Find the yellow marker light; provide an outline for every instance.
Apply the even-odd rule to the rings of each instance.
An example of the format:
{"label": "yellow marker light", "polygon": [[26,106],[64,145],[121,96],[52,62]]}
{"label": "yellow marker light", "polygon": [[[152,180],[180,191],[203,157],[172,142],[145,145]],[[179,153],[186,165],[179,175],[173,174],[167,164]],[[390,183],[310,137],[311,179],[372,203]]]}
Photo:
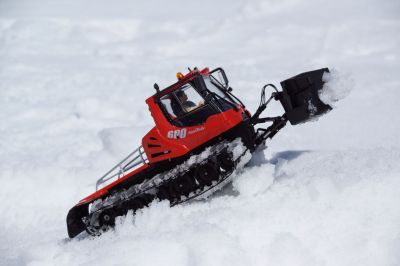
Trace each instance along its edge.
{"label": "yellow marker light", "polygon": [[185,76],[180,72],[179,71],[176,75],[177,79],[179,80],[183,78]]}

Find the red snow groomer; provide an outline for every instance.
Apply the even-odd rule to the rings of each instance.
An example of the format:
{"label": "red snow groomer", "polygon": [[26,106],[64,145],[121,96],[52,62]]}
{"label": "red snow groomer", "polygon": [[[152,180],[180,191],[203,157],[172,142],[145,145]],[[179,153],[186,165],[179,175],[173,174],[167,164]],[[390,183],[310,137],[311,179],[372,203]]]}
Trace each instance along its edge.
{"label": "red snow groomer", "polygon": [[[252,116],[243,103],[233,94],[224,70],[220,68],[211,71],[207,68],[200,71],[196,68],[185,75],[178,73],[176,83],[162,90],[155,84],[156,93],[146,100],[155,123],[154,127],[143,137],[141,146],[130,154],[96,182],[96,192],[81,200],[69,212],[67,216],[68,237],[72,238],[85,231],[92,235],[98,235],[115,225],[115,218],[126,214],[130,210],[134,213],[154,200],[167,200],[173,206],[210,193],[226,184],[245,153],[253,153],[257,147],[273,136],[289,122],[293,125],[306,122],[312,118],[326,113],[332,108],[320,101],[318,94],[323,86],[322,73],[329,72],[327,68],[306,72],[281,82],[282,91],[278,91],[274,85],[268,83],[262,89],[260,106]],[[283,115],[276,117],[259,117],[272,99],[279,100],[285,111]],[[271,96],[266,100],[265,89],[269,87],[273,89]],[[268,127],[255,128],[256,124],[270,123]]]}

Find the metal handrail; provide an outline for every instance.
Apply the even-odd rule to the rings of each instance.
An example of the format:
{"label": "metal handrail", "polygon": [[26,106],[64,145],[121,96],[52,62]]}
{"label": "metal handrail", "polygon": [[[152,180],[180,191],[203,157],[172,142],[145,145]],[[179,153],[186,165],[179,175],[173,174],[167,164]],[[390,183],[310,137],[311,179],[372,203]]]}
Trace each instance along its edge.
{"label": "metal handrail", "polygon": [[148,163],[148,161],[146,155],[144,151],[143,146],[140,146],[140,147],[136,149],[110,170],[99,179],[97,180],[96,185],[96,192],[99,188],[99,186],[110,180],[115,178],[116,180],[126,175],[124,173],[139,165],[141,166]]}

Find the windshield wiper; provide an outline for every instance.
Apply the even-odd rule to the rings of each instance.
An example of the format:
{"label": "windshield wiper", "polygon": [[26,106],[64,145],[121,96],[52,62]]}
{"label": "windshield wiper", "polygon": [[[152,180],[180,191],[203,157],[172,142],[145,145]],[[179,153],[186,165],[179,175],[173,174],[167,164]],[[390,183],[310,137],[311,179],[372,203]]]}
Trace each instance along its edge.
{"label": "windshield wiper", "polygon": [[[222,84],[212,76],[211,75],[210,82],[213,84],[217,87],[228,97],[230,101],[227,101],[232,105],[234,105],[235,104],[231,102],[236,102],[231,98],[233,98],[239,102],[244,108],[245,106],[240,99],[239,99],[227,90],[223,88]],[[238,108],[235,105],[236,109]],[[220,97],[219,94],[218,96]]]}

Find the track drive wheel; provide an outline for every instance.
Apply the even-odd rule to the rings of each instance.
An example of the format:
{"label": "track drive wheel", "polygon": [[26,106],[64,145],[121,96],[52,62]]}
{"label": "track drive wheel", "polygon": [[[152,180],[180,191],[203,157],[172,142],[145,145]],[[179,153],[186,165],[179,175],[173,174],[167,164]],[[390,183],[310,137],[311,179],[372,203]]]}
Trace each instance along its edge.
{"label": "track drive wheel", "polygon": [[114,211],[110,209],[102,212],[99,216],[99,223],[100,227],[106,226],[107,227],[114,227],[115,225],[115,220],[116,216]]}
{"label": "track drive wheel", "polygon": [[227,151],[228,150],[224,150],[222,153],[217,156],[217,159],[220,166],[224,171],[228,172],[234,169],[235,165],[235,163],[233,160],[233,155],[232,153]]}
{"label": "track drive wheel", "polygon": [[98,236],[107,231],[115,226],[115,222],[116,214],[112,209],[107,209],[100,213],[98,217],[98,222],[94,225],[87,226],[85,229],[87,233],[93,236]]}
{"label": "track drive wheel", "polygon": [[202,164],[197,167],[195,171],[195,175],[196,179],[202,187],[203,186],[210,186],[214,180],[218,180],[220,172],[219,167],[216,163],[211,162],[207,162],[204,164]]}
{"label": "track drive wheel", "polygon": [[172,181],[173,191],[174,189],[175,194],[179,195],[183,195],[187,196],[191,193],[190,192],[194,191],[196,186],[196,182],[192,176],[188,173],[185,174]]}

